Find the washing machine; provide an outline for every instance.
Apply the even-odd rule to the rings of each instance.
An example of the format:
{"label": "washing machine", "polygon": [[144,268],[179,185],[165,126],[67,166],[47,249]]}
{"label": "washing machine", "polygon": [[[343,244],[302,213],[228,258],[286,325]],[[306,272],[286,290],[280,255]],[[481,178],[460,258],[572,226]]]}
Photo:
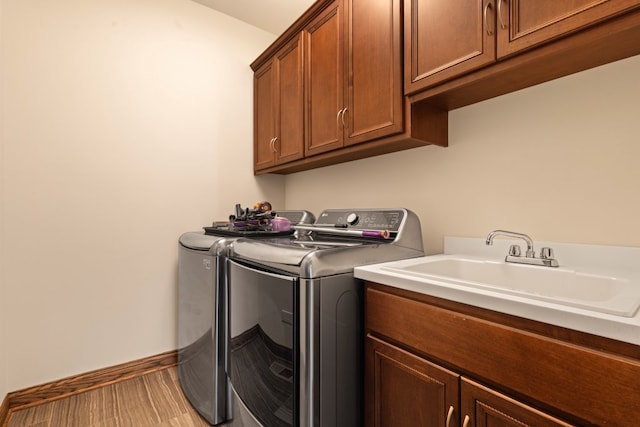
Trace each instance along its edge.
{"label": "washing machine", "polygon": [[[179,237],[178,268],[178,371],[180,384],[188,400],[201,416],[212,425],[219,424],[230,418],[228,391],[226,373],[228,361],[227,349],[228,307],[226,284],[225,259],[229,245],[238,238],[255,238],[272,237],[282,232],[238,230],[223,225],[214,227],[204,227],[204,231],[186,232]],[[312,224],[315,220],[313,214],[305,210],[278,211],[277,215],[288,219],[293,224]]]}
{"label": "washing machine", "polygon": [[354,267],[388,261],[424,256],[420,222],[416,214],[406,208],[378,208],[374,209],[328,209],[322,212],[315,224],[295,226],[297,230],[309,233],[263,239],[238,239],[231,244],[226,261],[229,310],[229,372],[231,396],[238,410],[234,417],[255,421],[237,425],[273,427],[363,427],[363,355],[364,283],[354,276]]}

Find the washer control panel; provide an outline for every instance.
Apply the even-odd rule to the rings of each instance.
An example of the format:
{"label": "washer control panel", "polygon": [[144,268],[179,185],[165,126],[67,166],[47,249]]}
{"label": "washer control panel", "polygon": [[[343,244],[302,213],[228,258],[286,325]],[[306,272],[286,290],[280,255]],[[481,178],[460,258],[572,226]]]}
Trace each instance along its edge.
{"label": "washer control panel", "polygon": [[339,228],[370,230],[387,230],[391,232],[398,232],[405,215],[405,211],[401,209],[334,209],[323,211],[318,218],[315,224],[317,226],[331,226]]}

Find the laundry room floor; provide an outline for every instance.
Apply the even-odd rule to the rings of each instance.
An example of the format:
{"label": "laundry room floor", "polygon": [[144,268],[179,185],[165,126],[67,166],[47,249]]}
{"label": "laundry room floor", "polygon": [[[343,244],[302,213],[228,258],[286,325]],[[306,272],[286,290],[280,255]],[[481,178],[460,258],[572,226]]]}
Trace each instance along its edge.
{"label": "laundry room floor", "polygon": [[173,427],[209,427],[208,423],[201,418],[188,402],[180,387],[176,366],[163,370],[64,398],[12,412],[8,421],[7,427],[140,427],[152,426]]}

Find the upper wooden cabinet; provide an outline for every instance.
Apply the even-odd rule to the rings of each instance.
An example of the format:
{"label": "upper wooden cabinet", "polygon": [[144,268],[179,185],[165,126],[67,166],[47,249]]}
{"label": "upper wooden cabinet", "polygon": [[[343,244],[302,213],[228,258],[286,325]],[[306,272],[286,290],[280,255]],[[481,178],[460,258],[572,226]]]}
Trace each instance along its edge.
{"label": "upper wooden cabinet", "polygon": [[[290,173],[431,144],[447,146],[448,112],[429,105],[412,106],[403,91],[402,18],[402,0],[319,0],[250,65],[254,71],[255,135],[254,173]],[[298,124],[301,116],[303,125],[301,136]],[[299,92],[300,75],[304,90]],[[290,96],[285,95],[283,87],[288,87]],[[302,54],[301,66],[295,65]],[[303,108],[295,109],[300,103],[301,95]]]}
{"label": "upper wooden cabinet", "polygon": [[503,57],[539,44],[544,43],[612,17],[630,9],[640,6],[640,0],[495,0],[496,4],[497,45],[498,57]]}
{"label": "upper wooden cabinet", "polygon": [[302,158],[304,153],[303,139],[304,135],[303,111],[304,107],[303,52],[303,34],[299,33],[294,39],[275,54],[273,58],[254,73],[254,164],[256,169],[260,169]]}
{"label": "upper wooden cabinet", "polygon": [[341,116],[344,106],[344,45],[342,35],[344,8],[341,2],[335,1],[306,28],[307,40],[306,46],[307,52],[306,59],[307,69],[306,137],[307,135],[306,154],[310,155],[338,148],[343,146],[343,130],[341,120]]}
{"label": "upper wooden cabinet", "polygon": [[490,10],[494,0],[405,0],[405,28],[404,41],[405,63],[405,93],[415,92],[442,81],[485,65],[495,61],[495,41],[493,27],[494,12]]}
{"label": "upper wooden cabinet", "polygon": [[307,102],[306,121],[307,136],[306,155],[312,155],[402,132],[404,127],[403,115],[402,66],[402,31],[401,0],[336,0],[308,25],[306,43]]}
{"label": "upper wooden cabinet", "polygon": [[290,173],[431,144],[448,146],[448,111],[640,53],[640,0],[318,0],[261,55],[251,65],[255,73],[254,173]]}
{"label": "upper wooden cabinet", "polygon": [[413,93],[493,63],[501,59],[530,48],[546,43],[613,17],[640,5],[639,0],[456,0],[405,0],[405,94]]}

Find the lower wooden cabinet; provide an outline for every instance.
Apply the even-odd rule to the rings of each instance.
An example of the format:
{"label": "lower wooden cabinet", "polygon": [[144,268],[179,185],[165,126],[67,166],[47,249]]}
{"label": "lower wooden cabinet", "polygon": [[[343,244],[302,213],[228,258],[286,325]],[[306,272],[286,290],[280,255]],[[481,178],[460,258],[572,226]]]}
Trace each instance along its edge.
{"label": "lower wooden cabinet", "polygon": [[430,426],[442,427],[569,426],[640,426],[640,346],[613,340],[581,332],[375,283],[367,282],[365,295],[365,418],[367,427]]}
{"label": "lower wooden cabinet", "polygon": [[[431,363],[411,353],[407,352],[373,337],[367,337],[365,348],[366,385],[365,389],[366,409],[365,426],[392,427],[445,426],[449,407],[458,408],[459,375]],[[449,426],[458,425],[455,421],[457,414],[453,414],[453,421]]]}
{"label": "lower wooden cabinet", "polygon": [[366,425],[374,427],[421,427],[442,426],[447,427],[460,426],[467,427],[476,426],[480,427],[565,426],[571,425],[438,365],[369,335],[366,339]]}
{"label": "lower wooden cabinet", "polygon": [[461,377],[461,402],[462,426],[491,427],[503,427],[510,426],[517,427],[528,426],[549,427],[573,425],[540,411],[525,404],[475,382],[467,378]]}

